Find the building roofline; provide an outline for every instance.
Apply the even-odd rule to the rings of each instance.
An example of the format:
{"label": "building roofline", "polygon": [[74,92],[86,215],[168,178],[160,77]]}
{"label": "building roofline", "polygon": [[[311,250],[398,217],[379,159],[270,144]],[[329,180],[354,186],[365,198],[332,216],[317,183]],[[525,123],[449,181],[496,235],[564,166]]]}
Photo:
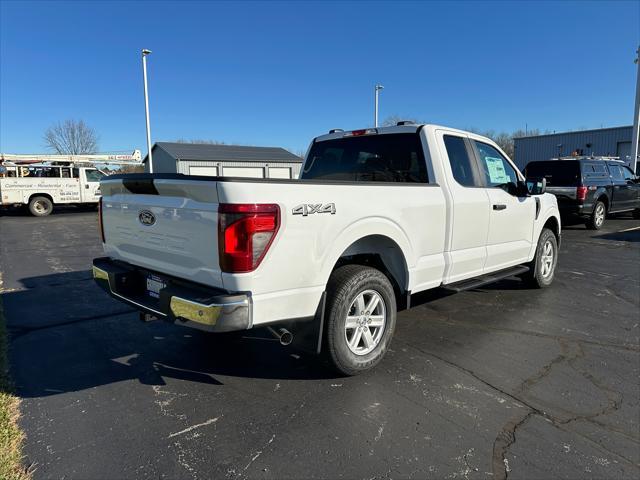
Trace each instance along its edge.
{"label": "building roofline", "polygon": [[548,133],[537,135],[531,135],[519,137],[515,137],[514,140],[526,139],[533,138],[547,137],[560,135],[573,134],[585,133],[605,131],[610,130],[615,130],[627,128],[633,128],[633,125],[626,125],[624,126],[610,127],[582,130],[566,131],[564,132]]}
{"label": "building roofline", "polygon": [[[183,145],[192,146],[196,146],[196,148],[219,147],[233,149],[233,148],[261,149],[265,150],[269,149],[274,150],[280,150],[289,156],[289,158],[266,160],[268,159],[236,159],[214,158],[208,158],[204,159],[192,158],[183,154],[176,155],[164,146],[167,145],[181,145],[183,142],[154,142],[151,149],[152,153],[159,149],[177,161],[215,162],[225,162],[266,163],[272,163],[276,164],[280,163],[287,164],[302,163],[303,159],[283,147],[263,146],[232,145],[202,144],[194,144],[186,143]],[[142,164],[146,164],[148,160],[148,153],[142,160]]]}

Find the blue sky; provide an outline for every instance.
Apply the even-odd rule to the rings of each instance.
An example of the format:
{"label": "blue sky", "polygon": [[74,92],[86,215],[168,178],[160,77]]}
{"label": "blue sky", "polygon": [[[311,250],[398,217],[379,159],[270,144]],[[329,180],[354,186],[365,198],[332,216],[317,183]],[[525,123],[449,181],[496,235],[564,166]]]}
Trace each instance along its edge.
{"label": "blue sky", "polygon": [[633,59],[640,40],[640,2],[388,2],[234,2],[15,2],[0,0],[0,151],[15,153],[45,152],[42,135],[49,124],[69,118],[83,119],[100,133],[100,151],[146,149],[140,55],[141,48],[153,49],[149,64],[152,141],[169,141],[181,138],[215,139],[231,143],[282,146],[295,151],[304,150],[311,138],[332,128],[359,128],[373,124],[373,85],[382,82],[380,116],[397,115],[458,127],[512,131],[526,127],[560,131],[632,124],[636,71]]}

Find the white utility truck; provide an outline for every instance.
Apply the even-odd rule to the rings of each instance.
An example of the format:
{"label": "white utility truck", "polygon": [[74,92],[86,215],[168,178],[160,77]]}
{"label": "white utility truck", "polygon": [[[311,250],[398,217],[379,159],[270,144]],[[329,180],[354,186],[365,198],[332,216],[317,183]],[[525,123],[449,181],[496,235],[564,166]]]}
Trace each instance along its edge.
{"label": "white utility truck", "polygon": [[96,166],[131,164],[141,164],[140,150],[136,150],[130,155],[22,155],[0,154],[0,207],[26,205],[33,216],[45,216],[51,214],[55,204],[97,204],[100,197],[100,181],[106,172]]}
{"label": "white utility truck", "polygon": [[518,274],[533,287],[547,287],[554,277],[561,231],[556,197],[545,192],[544,179],[525,179],[505,153],[491,140],[471,133],[438,126],[401,123],[397,126],[349,131],[335,130],[312,141],[299,180],[218,178],[164,174],[119,175],[102,179],[101,234],[106,256],[93,260],[93,278],[114,297],[140,310],[146,319],[157,318],[212,332],[240,331],[265,326],[285,344],[299,337],[314,352],[324,351],[334,366],[345,375],[357,374],[376,365],[388,349],[395,326],[397,310],[410,307],[412,294],[438,287],[461,291]]}

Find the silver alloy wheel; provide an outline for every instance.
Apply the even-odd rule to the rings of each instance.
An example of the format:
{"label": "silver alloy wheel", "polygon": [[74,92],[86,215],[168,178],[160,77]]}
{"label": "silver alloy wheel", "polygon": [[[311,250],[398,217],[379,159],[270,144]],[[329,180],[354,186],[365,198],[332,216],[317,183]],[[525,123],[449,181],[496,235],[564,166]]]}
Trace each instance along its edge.
{"label": "silver alloy wheel", "polygon": [[604,221],[605,215],[605,209],[604,204],[600,203],[598,203],[596,207],[595,214],[595,224],[598,226],[602,225]]}
{"label": "silver alloy wheel", "polygon": [[541,276],[546,279],[552,275],[554,269],[555,259],[555,254],[554,247],[551,241],[547,240],[544,244],[542,250],[541,261],[540,266],[541,272]]}
{"label": "silver alloy wheel", "polygon": [[355,355],[365,355],[371,352],[379,343],[384,333],[386,322],[386,308],[384,300],[380,294],[373,290],[368,290],[360,292],[352,302],[348,312],[345,324],[345,338],[348,347]]}
{"label": "silver alloy wheel", "polygon": [[38,214],[42,214],[46,213],[47,209],[46,203],[40,200],[39,200],[34,203],[34,209]]}

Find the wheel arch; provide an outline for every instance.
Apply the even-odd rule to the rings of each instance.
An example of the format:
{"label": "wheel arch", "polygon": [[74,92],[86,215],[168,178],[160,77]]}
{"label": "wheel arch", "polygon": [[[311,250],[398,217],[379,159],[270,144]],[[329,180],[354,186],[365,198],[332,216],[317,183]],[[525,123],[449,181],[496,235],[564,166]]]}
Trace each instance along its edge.
{"label": "wheel arch", "polygon": [[597,191],[596,192],[595,197],[594,208],[595,210],[595,206],[598,201],[602,201],[605,205],[606,211],[608,212],[610,208],[611,204],[608,191],[606,189],[602,188]]}
{"label": "wheel arch", "polygon": [[554,234],[559,246],[561,238],[561,229],[560,222],[559,218],[554,215],[548,217],[543,225],[543,229],[546,228],[550,229]]}
{"label": "wheel arch", "polygon": [[55,204],[53,197],[50,194],[46,193],[32,193],[34,194],[30,194],[28,198],[28,203],[30,204],[33,198],[38,197],[44,197],[50,200],[53,205]]}
{"label": "wheel arch", "polygon": [[390,237],[379,234],[371,234],[360,238],[352,242],[347,248],[342,251],[333,264],[331,272],[342,266],[351,264],[369,266],[378,269],[390,280],[396,295],[396,302],[399,308],[404,306],[409,286],[409,270],[405,254],[399,244]]}

